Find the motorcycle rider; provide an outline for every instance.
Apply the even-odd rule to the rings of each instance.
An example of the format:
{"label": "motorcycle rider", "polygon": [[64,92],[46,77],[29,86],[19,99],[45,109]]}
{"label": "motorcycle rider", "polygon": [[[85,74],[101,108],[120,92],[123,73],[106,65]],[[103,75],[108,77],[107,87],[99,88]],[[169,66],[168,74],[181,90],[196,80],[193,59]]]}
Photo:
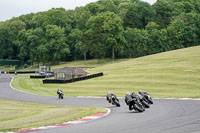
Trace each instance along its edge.
{"label": "motorcycle rider", "polygon": [[62,90],[58,89],[57,92],[57,93],[59,97],[59,100],[61,98]]}
{"label": "motorcycle rider", "polygon": [[137,99],[138,95],[134,92],[131,93],[131,94],[128,92],[127,92],[125,97],[125,101],[128,106],[129,106],[129,110],[132,110],[133,108],[132,104],[131,103],[133,98],[136,97]]}
{"label": "motorcycle rider", "polygon": [[153,104],[153,103],[152,99],[148,93],[149,92],[145,92],[140,90],[138,91],[139,95],[140,95],[144,96],[147,101],[149,104]]}
{"label": "motorcycle rider", "polygon": [[131,95],[133,97],[137,97],[138,95],[134,92],[132,92]]}
{"label": "motorcycle rider", "polygon": [[117,101],[119,101],[115,94],[113,94],[110,92],[108,92],[106,98],[109,103],[113,104],[111,98],[112,100],[112,96],[114,96],[115,97]]}
{"label": "motorcycle rider", "polygon": [[125,98],[125,103],[129,106],[129,110],[130,110],[134,109],[132,107],[131,101],[132,103],[132,97],[130,93],[128,92],[127,91]]}
{"label": "motorcycle rider", "polygon": [[140,90],[139,89],[138,93],[144,95],[144,94],[148,95],[148,93],[146,92],[144,92]]}

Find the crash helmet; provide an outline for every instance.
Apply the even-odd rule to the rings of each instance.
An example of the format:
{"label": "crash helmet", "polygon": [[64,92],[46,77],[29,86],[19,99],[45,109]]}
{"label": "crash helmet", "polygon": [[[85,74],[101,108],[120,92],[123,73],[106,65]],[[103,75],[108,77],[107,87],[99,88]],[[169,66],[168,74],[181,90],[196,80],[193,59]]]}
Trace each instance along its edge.
{"label": "crash helmet", "polygon": [[133,95],[137,93],[133,92],[131,94]]}

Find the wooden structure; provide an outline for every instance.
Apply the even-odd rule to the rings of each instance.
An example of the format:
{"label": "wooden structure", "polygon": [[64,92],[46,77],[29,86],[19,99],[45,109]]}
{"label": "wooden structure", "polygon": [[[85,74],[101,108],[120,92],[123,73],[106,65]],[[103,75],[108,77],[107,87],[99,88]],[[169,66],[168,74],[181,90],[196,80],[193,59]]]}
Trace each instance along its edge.
{"label": "wooden structure", "polygon": [[62,80],[68,80],[77,78],[82,77],[84,77],[88,75],[88,73],[83,70],[83,69],[75,67],[67,67],[54,71],[54,75],[55,79]]}

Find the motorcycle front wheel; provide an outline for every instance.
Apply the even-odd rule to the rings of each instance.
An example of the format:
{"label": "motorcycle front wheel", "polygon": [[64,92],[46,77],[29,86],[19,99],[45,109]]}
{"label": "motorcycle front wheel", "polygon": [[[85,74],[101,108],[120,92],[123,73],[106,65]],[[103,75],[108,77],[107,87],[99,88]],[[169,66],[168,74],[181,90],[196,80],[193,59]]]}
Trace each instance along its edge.
{"label": "motorcycle front wheel", "polygon": [[118,107],[120,107],[120,105],[118,101],[114,101],[115,105]]}
{"label": "motorcycle front wheel", "polygon": [[143,109],[141,108],[136,104],[135,103],[134,108],[135,110],[139,112],[143,112]]}

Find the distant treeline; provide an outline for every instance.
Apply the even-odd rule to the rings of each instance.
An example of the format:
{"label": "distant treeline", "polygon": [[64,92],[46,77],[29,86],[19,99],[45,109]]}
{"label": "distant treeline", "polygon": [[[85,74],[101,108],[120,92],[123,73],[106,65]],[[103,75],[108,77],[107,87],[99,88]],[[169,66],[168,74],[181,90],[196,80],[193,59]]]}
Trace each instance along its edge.
{"label": "distant treeline", "polygon": [[99,1],[91,3],[83,7],[78,7],[74,10],[67,10],[60,8],[53,9],[43,12],[33,13],[20,16],[4,22],[0,22],[0,59],[14,59],[28,61],[33,64],[37,63],[41,63],[45,64],[49,63],[53,64],[58,63],[61,61],[66,61],[78,59],[89,59],[94,58],[98,59],[107,58],[130,58],[143,56],[176,49],[198,45],[200,44],[200,0],[158,0],[155,4],[151,5],[145,2],[138,0],[99,0]]}

